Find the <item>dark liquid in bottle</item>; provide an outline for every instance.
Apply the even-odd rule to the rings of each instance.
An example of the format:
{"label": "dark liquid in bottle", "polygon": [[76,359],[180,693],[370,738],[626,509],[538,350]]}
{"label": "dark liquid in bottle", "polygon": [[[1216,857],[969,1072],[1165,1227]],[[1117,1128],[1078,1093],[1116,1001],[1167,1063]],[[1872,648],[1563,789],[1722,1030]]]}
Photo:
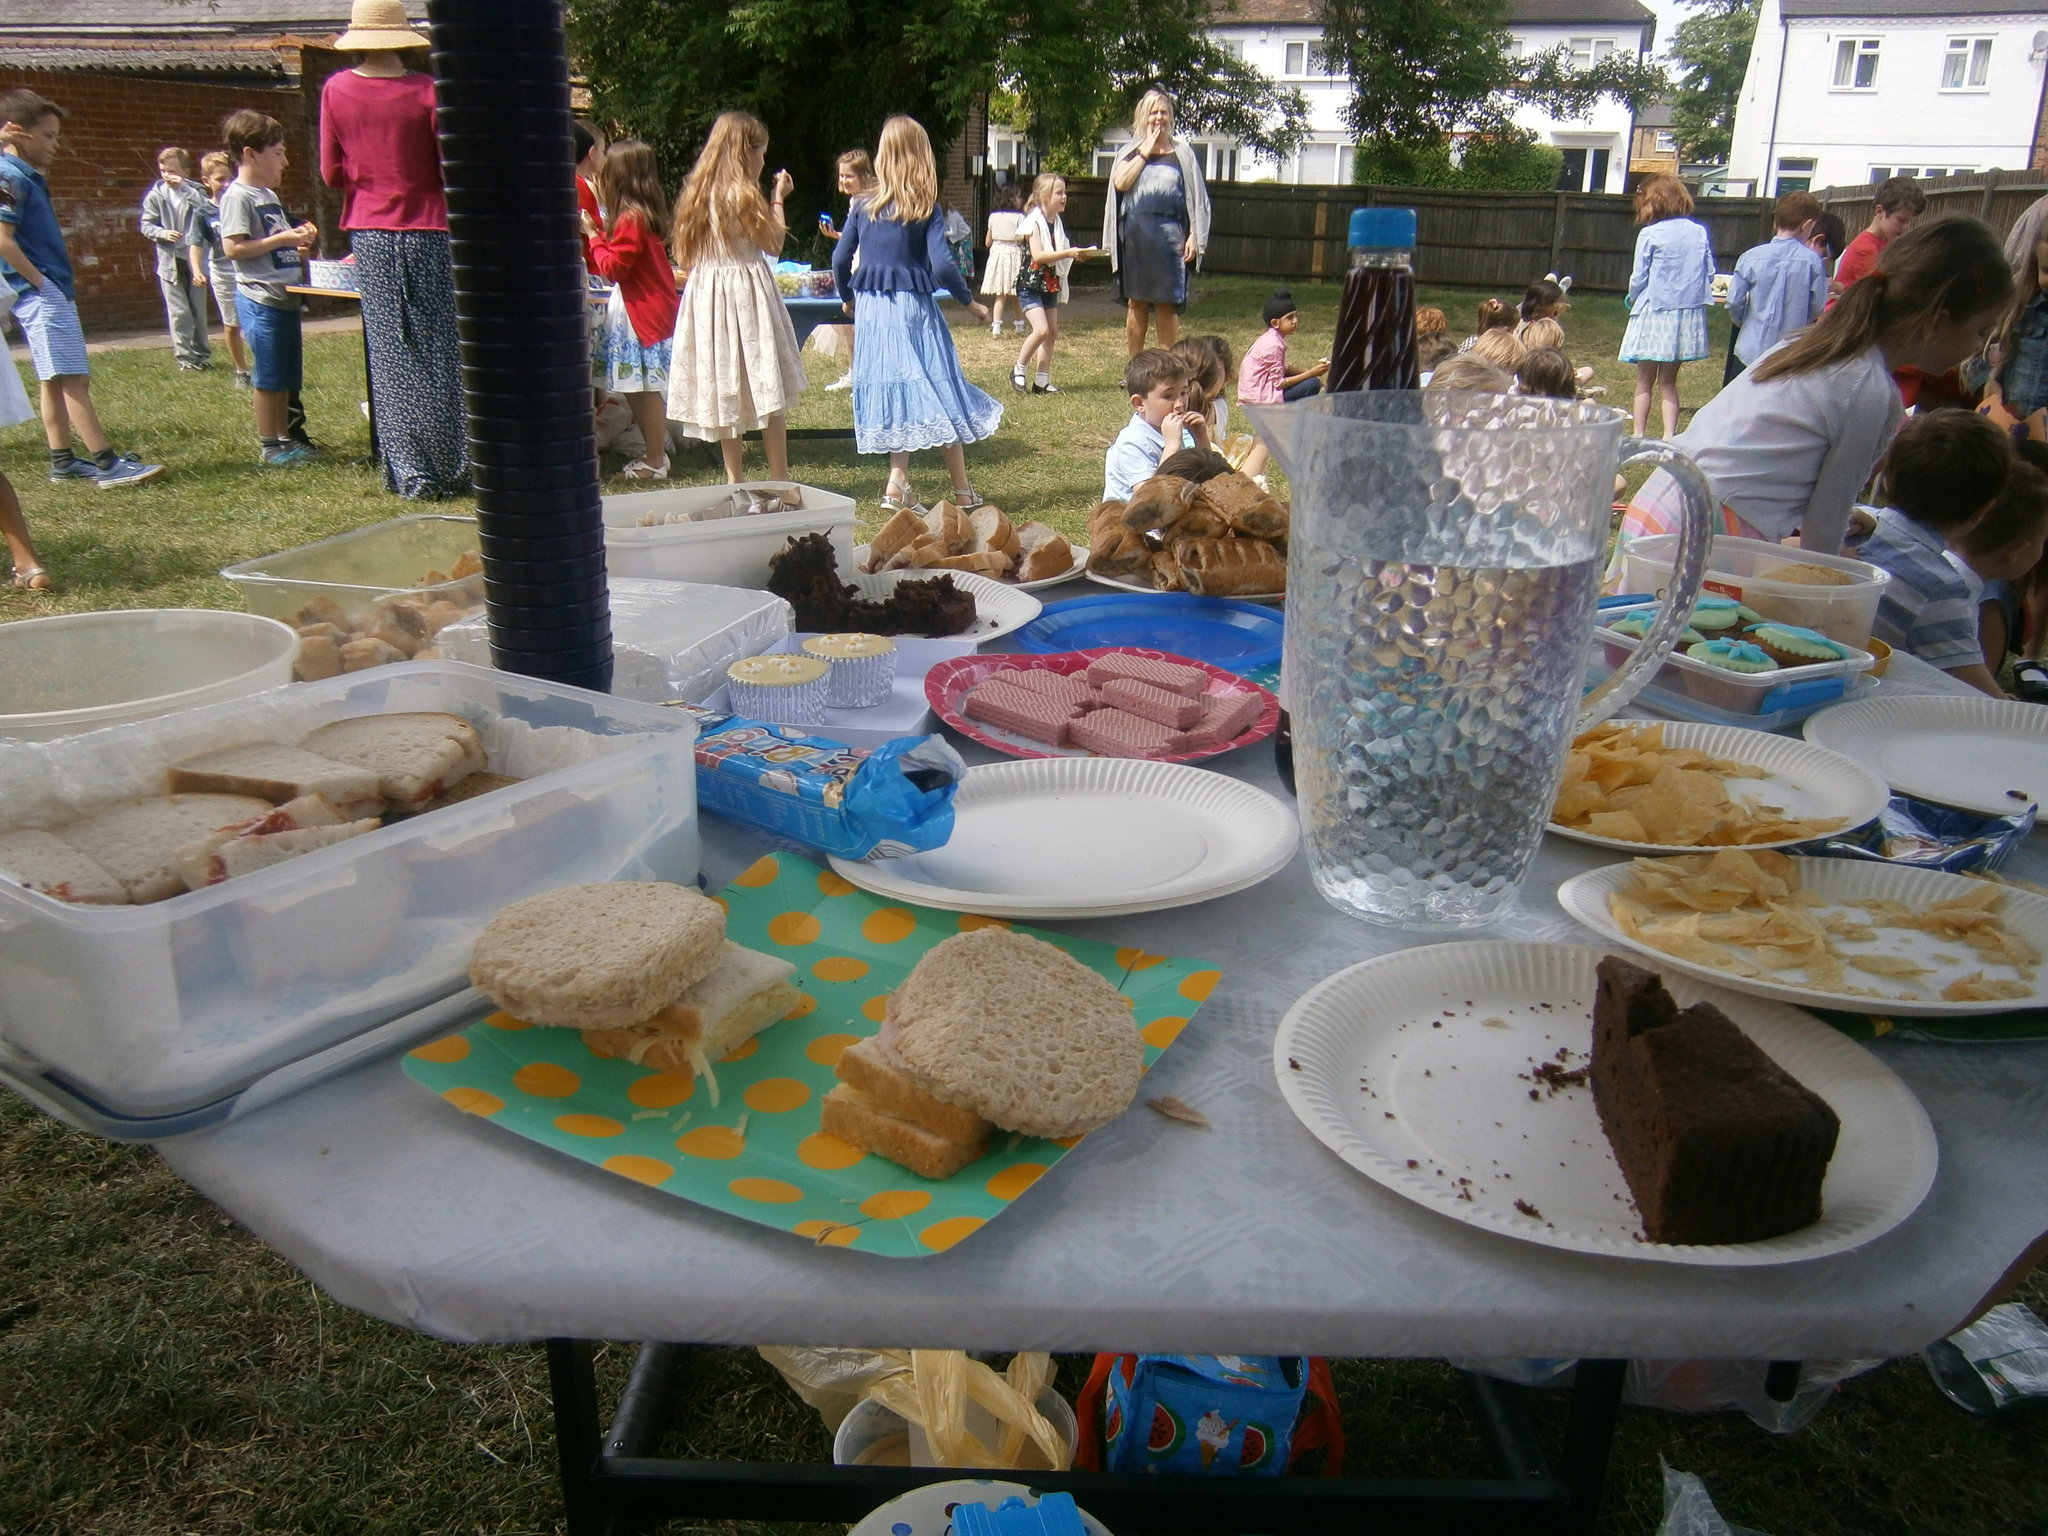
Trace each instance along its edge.
{"label": "dark liquid in bottle", "polygon": [[[1361,266],[1348,272],[1340,303],[1327,386],[1332,393],[1382,389],[1414,390],[1420,386],[1414,321],[1414,280],[1412,271],[1396,267]],[[1284,708],[1280,713],[1273,738],[1275,761],[1280,780],[1291,794],[1296,788],[1290,717]]]}

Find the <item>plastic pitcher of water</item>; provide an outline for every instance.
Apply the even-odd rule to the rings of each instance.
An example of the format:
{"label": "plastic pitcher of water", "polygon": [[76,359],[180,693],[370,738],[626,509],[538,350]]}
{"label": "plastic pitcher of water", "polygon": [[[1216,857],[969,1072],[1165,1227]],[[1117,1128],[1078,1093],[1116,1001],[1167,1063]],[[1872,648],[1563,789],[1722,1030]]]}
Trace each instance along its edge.
{"label": "plastic pitcher of water", "polygon": [[[1436,931],[1490,923],[1513,901],[1543,834],[1570,740],[1627,703],[1667,657],[1697,595],[1710,540],[1708,488],[1692,462],[1665,443],[1624,437],[1624,414],[1590,402],[1452,392],[1377,391],[1246,409],[1293,485],[1285,648],[1299,803],[1313,876],[1323,896],[1340,909],[1381,924]],[[1684,491],[1685,515],[1671,585],[1657,622],[1624,667],[1581,698],[1618,467],[1647,461],[1672,473]]]}

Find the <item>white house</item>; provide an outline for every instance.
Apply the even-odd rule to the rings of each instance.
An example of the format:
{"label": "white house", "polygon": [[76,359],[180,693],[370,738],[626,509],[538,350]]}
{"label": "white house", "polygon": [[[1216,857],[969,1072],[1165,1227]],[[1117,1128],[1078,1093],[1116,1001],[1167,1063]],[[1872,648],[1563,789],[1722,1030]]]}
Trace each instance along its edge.
{"label": "white house", "polygon": [[[1319,55],[1322,34],[1313,0],[1222,0],[1212,13],[1211,38],[1278,83],[1299,89],[1308,106],[1308,134],[1297,151],[1277,161],[1245,149],[1226,136],[1195,136],[1193,142],[1208,179],[1333,184],[1350,182],[1353,141],[1343,114],[1351,91],[1348,78],[1325,67]],[[1562,45],[1588,65],[1622,50],[1647,55],[1654,46],[1655,16],[1636,0],[1512,0],[1510,23],[1518,53],[1535,53]],[[1627,106],[1604,99],[1582,120],[1565,122],[1525,108],[1515,120],[1566,155],[1561,190],[1621,191],[1627,173],[1632,124]],[[1034,169],[1031,146],[1006,129],[990,125],[990,162],[1000,174],[1023,175]],[[1095,168],[1101,175],[1130,136],[1126,127],[1112,125],[1098,149]]]}
{"label": "white house", "polygon": [[2048,5],[2001,0],[1763,0],[1734,127],[1728,175],[1730,190],[1772,196],[1791,190],[1851,185],[1903,175],[1921,178],[1994,169],[2026,169],[2035,163],[2048,67]]}

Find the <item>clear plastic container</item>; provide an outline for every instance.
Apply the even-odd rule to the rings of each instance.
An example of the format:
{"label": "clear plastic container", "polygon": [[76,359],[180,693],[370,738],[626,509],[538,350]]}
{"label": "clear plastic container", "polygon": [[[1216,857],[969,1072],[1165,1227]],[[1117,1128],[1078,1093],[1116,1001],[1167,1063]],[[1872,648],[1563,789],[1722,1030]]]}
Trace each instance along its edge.
{"label": "clear plastic container", "polygon": [[220,573],[237,588],[249,611],[289,621],[316,598],[330,598],[352,618],[368,614],[379,600],[401,595],[454,602],[479,610],[485,598],[480,573],[427,584],[424,579],[436,571],[446,575],[462,556],[479,557],[478,523],[474,517],[445,514],[413,514],[230,566]]}
{"label": "clear plastic container", "polygon": [[[770,558],[781,551],[790,537],[825,531],[834,547],[842,576],[852,572],[856,510],[852,499],[810,486],[799,486],[804,504],[800,510],[641,526],[643,518],[689,517],[727,502],[735,486],[716,485],[603,497],[607,568],[614,575],[760,589],[768,584]],[[745,482],[739,489],[770,490],[779,482]]]}
{"label": "clear plastic container", "polygon": [[48,740],[247,695],[289,682],[300,639],[287,625],[249,614],[208,610],[172,609],[111,611],[61,615],[0,625],[0,739]]}
{"label": "clear plastic container", "polygon": [[263,1076],[465,987],[471,946],[489,916],[520,897],[574,883],[642,879],[694,882],[700,865],[692,722],[687,714],[451,662],[399,664],[51,743],[0,744],[0,826],[51,826],[112,799],[161,792],[163,766],[183,756],[245,740],[293,741],[327,721],[373,713],[440,709],[470,718],[493,748],[489,767],[525,781],[206,889],[147,906],[72,906],[0,879],[0,1063],[19,1076],[47,1075],[116,1115],[174,1115],[224,1098]]}
{"label": "clear plastic container", "polygon": [[[1723,535],[1713,538],[1703,590],[1738,599],[1768,620],[1811,628],[1844,645],[1861,648],[1868,643],[1882,594],[1891,577],[1878,566],[1848,557],[1818,554],[1764,541]],[[1625,546],[1624,592],[1662,596],[1670,582],[1677,535],[1642,537]],[[1850,580],[1844,585],[1814,585],[1772,579],[1771,571],[1794,565],[1815,566],[1842,572]]]}
{"label": "clear plastic container", "polygon": [[[1681,718],[1775,730],[1858,694],[1859,683],[1876,661],[1868,652],[1852,648],[1847,658],[1755,674],[1739,673],[1697,661],[1675,649],[1637,699],[1643,705]],[[1594,668],[1601,678],[1619,667],[1641,642],[1609,627],[1613,622],[1650,605],[1603,610],[1593,652]]]}

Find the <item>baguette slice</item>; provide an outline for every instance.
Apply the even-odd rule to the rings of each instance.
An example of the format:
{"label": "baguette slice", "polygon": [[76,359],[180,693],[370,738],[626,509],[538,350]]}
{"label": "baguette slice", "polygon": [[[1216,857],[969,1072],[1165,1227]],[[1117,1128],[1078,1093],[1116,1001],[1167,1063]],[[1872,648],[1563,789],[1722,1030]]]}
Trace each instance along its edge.
{"label": "baguette slice", "polygon": [[268,816],[275,809],[267,801],[251,796],[196,793],[164,796],[118,803],[54,830],[61,839],[94,860],[123,884],[132,903],[145,904],[181,894],[186,888],[177,866],[177,853],[185,846],[223,828],[232,828]]}
{"label": "baguette slice", "polygon": [[171,793],[218,793],[251,795],[279,804],[314,795],[324,796],[345,820],[379,815],[384,807],[377,774],[368,769],[336,761],[296,747],[256,741],[193,756],[173,763],[166,774]]}
{"label": "baguette slice", "polygon": [[92,858],[47,831],[24,829],[0,834],[0,876],[58,900],[81,904],[106,905],[129,904],[130,899],[124,884]]}
{"label": "baguette slice", "polygon": [[475,728],[459,716],[435,711],[362,716],[330,723],[308,734],[299,745],[306,751],[374,772],[381,792],[395,809],[414,813],[471,773],[486,767],[486,754]]}
{"label": "baguette slice", "polygon": [[1013,559],[1020,550],[1017,535],[1007,515],[993,505],[984,505],[968,515],[971,538],[970,553],[996,551],[1011,555]]}
{"label": "baguette slice", "polygon": [[874,536],[869,545],[869,557],[865,569],[871,573],[891,568],[892,557],[909,548],[917,539],[926,535],[925,523],[911,509],[905,508],[897,511]]}
{"label": "baguette slice", "polygon": [[832,1089],[820,1103],[820,1130],[861,1150],[877,1154],[927,1179],[948,1179],[984,1155],[988,1145],[987,1137],[972,1141],[951,1141],[913,1122],[884,1112],[843,1082]]}
{"label": "baguette slice", "polygon": [[1022,554],[1016,576],[1019,581],[1035,581],[1063,575],[1073,569],[1076,559],[1074,548],[1065,537],[1044,523],[1035,521],[1022,524],[1016,532]]}
{"label": "baguette slice", "polygon": [[969,571],[1000,578],[1008,573],[1012,565],[1011,556],[995,549],[990,551],[947,556],[931,562],[938,569]]}
{"label": "baguette slice", "polygon": [[208,850],[201,844],[190,845],[179,853],[179,870],[187,889],[198,890],[377,830],[383,823],[374,817],[337,824],[305,827],[273,833],[235,836]]}
{"label": "baguette slice", "polygon": [[972,546],[972,529],[965,514],[951,500],[943,500],[928,509],[924,519],[928,533],[944,546],[944,553],[950,555],[968,553]]}

